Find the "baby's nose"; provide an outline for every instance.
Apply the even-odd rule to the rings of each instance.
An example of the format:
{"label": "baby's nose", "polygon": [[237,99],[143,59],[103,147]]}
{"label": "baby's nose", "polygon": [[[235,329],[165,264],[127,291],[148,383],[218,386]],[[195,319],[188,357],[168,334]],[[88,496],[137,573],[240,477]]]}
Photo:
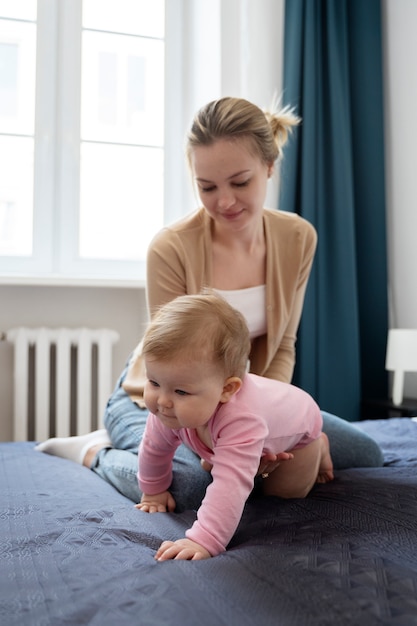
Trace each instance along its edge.
{"label": "baby's nose", "polygon": [[166,407],[167,408],[172,407],[172,401],[169,394],[163,393],[165,394],[160,394],[158,397],[158,405],[162,407]]}

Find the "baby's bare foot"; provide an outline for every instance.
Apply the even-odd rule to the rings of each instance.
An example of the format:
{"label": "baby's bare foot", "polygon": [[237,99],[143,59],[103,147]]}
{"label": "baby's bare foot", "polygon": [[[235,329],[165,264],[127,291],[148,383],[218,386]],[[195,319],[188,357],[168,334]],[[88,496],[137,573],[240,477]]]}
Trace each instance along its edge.
{"label": "baby's bare foot", "polygon": [[322,454],[316,483],[324,483],[329,482],[334,479],[333,464],[330,453],[330,448],[328,438],[326,434],[322,433],[321,437],[322,445]]}

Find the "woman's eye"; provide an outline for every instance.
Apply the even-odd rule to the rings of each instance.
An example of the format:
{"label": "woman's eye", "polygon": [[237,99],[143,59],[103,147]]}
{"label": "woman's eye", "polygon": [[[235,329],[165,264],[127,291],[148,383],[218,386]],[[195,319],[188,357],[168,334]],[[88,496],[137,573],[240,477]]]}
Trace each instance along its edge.
{"label": "woman's eye", "polygon": [[238,187],[239,188],[247,186],[249,184],[249,180],[245,180],[247,181],[236,183],[234,183],[235,187]]}
{"label": "woman's eye", "polygon": [[215,187],[213,186],[209,187],[201,187],[200,190],[203,193],[208,193],[215,190]]}

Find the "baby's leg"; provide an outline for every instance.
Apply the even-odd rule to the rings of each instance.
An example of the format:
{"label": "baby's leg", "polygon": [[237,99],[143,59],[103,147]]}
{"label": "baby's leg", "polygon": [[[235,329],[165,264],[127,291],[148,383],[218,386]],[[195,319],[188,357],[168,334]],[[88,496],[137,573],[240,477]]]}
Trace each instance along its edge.
{"label": "baby's leg", "polygon": [[293,458],[287,462],[280,464],[268,477],[263,480],[263,491],[265,495],[273,495],[285,498],[303,498],[308,494],[316,482],[327,482],[333,479],[333,467],[329,447],[329,443],[326,435],[324,433],[316,440],[304,447],[292,450]]}

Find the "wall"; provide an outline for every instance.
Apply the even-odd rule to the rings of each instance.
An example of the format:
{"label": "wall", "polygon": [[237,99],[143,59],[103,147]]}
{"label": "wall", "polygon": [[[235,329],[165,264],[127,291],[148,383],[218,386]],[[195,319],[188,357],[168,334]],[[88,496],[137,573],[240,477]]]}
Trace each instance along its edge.
{"label": "wall", "polygon": [[[415,66],[417,57],[417,39],[415,35],[417,20],[417,2],[413,0],[383,0],[385,67],[385,104],[387,223],[389,268],[390,314],[390,327],[417,328],[417,247],[416,243],[417,223],[417,166],[416,157],[417,135],[417,74]],[[417,397],[417,374],[407,374],[405,380],[405,396]]]}

